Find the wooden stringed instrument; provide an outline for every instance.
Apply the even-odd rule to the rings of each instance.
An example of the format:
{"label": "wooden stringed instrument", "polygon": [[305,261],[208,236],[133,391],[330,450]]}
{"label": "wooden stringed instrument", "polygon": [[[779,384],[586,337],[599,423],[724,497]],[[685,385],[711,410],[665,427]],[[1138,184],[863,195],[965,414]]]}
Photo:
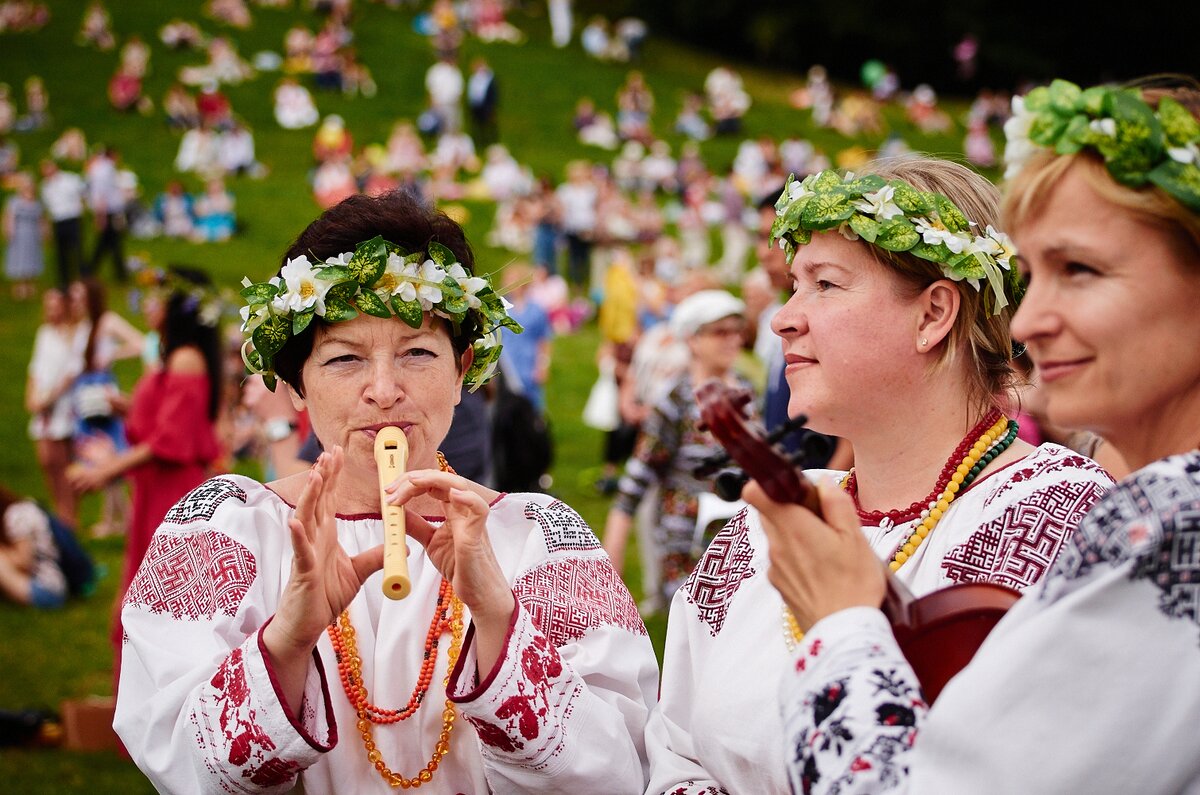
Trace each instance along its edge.
{"label": "wooden stringed instrument", "polygon": [[[946,683],[969,662],[988,634],[1021,594],[1015,590],[990,583],[959,583],[917,598],[881,561],[887,580],[887,590],[881,609],[888,619],[900,648],[916,673],[927,702],[932,704]],[[799,504],[821,516],[817,489],[769,439],[745,419],[743,410],[753,396],[715,380],[705,383],[696,391],[704,427],[720,442],[728,454],[775,502]]]}

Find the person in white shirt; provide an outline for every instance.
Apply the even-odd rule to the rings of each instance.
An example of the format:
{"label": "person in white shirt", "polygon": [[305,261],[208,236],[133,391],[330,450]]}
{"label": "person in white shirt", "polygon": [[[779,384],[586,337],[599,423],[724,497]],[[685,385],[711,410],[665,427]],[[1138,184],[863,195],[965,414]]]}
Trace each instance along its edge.
{"label": "person in white shirt", "polygon": [[433,111],[441,122],[439,133],[458,132],[462,125],[462,111],[461,104],[465,87],[464,76],[452,57],[447,57],[437,61],[426,72],[425,85]]}
{"label": "person in white shirt", "polygon": [[76,173],[62,170],[54,160],[46,159],[41,162],[42,180],[40,190],[40,197],[51,222],[58,267],[58,281],[60,288],[65,289],[83,268],[82,221],[86,188],[84,180]]}

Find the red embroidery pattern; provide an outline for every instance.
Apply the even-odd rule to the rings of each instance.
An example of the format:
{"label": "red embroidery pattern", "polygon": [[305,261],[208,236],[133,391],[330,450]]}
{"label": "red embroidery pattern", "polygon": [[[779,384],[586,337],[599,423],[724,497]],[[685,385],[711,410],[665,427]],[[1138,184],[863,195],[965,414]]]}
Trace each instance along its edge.
{"label": "red embroidery pattern", "polygon": [[948,579],[957,582],[990,582],[1020,589],[1036,583],[1051,566],[1066,541],[1087,512],[1102,496],[1103,488],[1092,480],[1072,483],[1057,483],[1030,494],[1006,509],[1003,514],[971,535],[966,542],[952,549],[941,562]]}
{"label": "red embroidery pattern", "polygon": [[721,630],[733,597],[743,581],[756,573],[750,564],[754,552],[748,540],[747,510],[742,510],[716,535],[684,585],[687,598],[697,609],[698,618],[708,626],[711,635],[715,637]]}
{"label": "red embroidery pattern", "polygon": [[728,791],[724,788],[718,788],[712,785],[698,786],[694,780],[690,780],[670,791],[669,795],[728,795]]}
{"label": "red embroidery pattern", "polygon": [[586,551],[600,548],[601,544],[592,530],[579,514],[563,502],[556,500],[545,507],[533,502],[528,503],[524,510],[525,517],[535,521],[542,530],[548,551],[552,553],[564,550]]}
{"label": "red embroidery pattern", "polygon": [[[298,762],[267,756],[267,752],[276,750],[276,746],[265,729],[256,723],[256,711],[251,707],[250,690],[246,677],[243,654],[240,648],[230,653],[209,682],[214,691],[206,692],[198,710],[190,716],[199,731],[197,738],[202,750],[206,753],[206,767],[221,779],[221,786],[228,792],[254,792],[256,787],[282,785],[291,781],[301,768]],[[254,788],[238,778],[249,780]]]}
{"label": "red embroidery pattern", "polygon": [[164,523],[177,524],[185,524],[195,521],[209,521],[221,503],[230,498],[236,498],[245,504],[247,497],[246,492],[230,480],[223,478],[212,478],[194,489],[186,495],[167,512],[163,519]]}
{"label": "red embroidery pattern", "polygon": [[487,718],[468,715],[467,719],[477,730],[481,743],[487,748],[498,752],[517,756],[525,766],[535,770],[543,769],[553,757],[561,752],[564,735],[563,727],[573,710],[573,703],[582,691],[582,684],[564,665],[557,649],[546,636],[536,631],[529,618],[522,617],[519,622],[510,641],[510,648],[519,654],[520,670],[510,670],[507,678],[496,691],[494,713]]}
{"label": "red embroidery pattern", "polygon": [[[1029,465],[1018,469],[1004,479],[1001,485],[986,498],[985,505],[989,505],[1020,484],[1052,476],[1058,473],[1069,473],[1073,476],[1087,478],[1094,475],[1107,484],[1111,484],[1112,480],[1102,468],[1089,458],[1075,454],[1069,454],[1053,458],[1055,448],[1042,446],[1021,463]],[[1064,448],[1056,448],[1064,453],[1070,453]],[[1062,483],[1062,478],[1055,480],[1055,485]]]}
{"label": "red embroidery pattern", "polygon": [[515,581],[513,590],[517,598],[529,613],[535,625],[557,646],[576,640],[595,628],[606,625],[619,627],[635,634],[646,635],[647,630],[627,589],[612,567],[607,557],[552,560],[527,572]]}
{"label": "red embroidery pattern", "polygon": [[211,620],[219,611],[233,617],[256,575],[256,562],[249,550],[236,541],[211,529],[186,534],[156,533],[141,565],[125,597],[125,605],[144,607],[154,613],[167,613],[177,620]]}

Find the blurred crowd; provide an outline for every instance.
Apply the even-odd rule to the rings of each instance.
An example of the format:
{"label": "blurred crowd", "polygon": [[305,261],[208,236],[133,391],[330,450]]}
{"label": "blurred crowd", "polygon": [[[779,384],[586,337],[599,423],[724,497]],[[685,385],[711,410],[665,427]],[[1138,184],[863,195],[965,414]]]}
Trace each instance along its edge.
{"label": "blurred crowd", "polygon": [[[659,609],[702,550],[708,528],[729,510],[703,500],[712,480],[693,476],[694,464],[715,449],[697,430],[691,388],[702,378],[720,376],[756,395],[756,415],[770,425],[785,420],[786,388],[768,326],[789,278],[767,242],[773,202],[787,177],[860,164],[873,154],[903,156],[909,137],[963,130],[964,157],[983,169],[996,165],[993,136],[1008,116],[1009,94],[982,91],[961,120],[944,111],[930,85],[907,88],[893,68],[875,59],[864,64],[859,85],[835,84],[817,64],[789,97],[798,118],[841,147],[827,150],[806,137],[745,135],[755,103],[739,70],[721,64],[678,96],[661,97],[639,66],[650,32],[637,17],[575,19],[570,0],[548,0],[552,43],[628,69],[612,98],[582,96],[564,112],[561,132],[599,154],[566,162],[557,173],[539,173],[516,158],[505,120],[506,77],[486,55],[464,56],[464,41],[520,46],[528,37],[509,17],[528,6],[499,0],[388,1],[389,6],[416,6],[413,27],[429,40],[422,109],[395,118],[384,140],[365,140],[340,114],[320,111],[328,96],[378,102],[384,95],[356,47],[355,4],[349,0],[295,0],[317,14],[288,26],[275,51],[239,54],[236,33],[253,26],[257,8],[292,7],[292,0],[209,0],[201,18],[176,17],[158,31],[158,41],[116,34],[108,7],[98,0],[82,9],[76,44],[113,53],[117,62],[104,90],[113,111],[158,119],[178,140],[169,178],[151,194],[113,145],[95,141],[89,130],[57,125],[45,83],[28,75],[19,96],[0,83],[0,183],[4,190],[5,273],[17,301],[41,296],[44,317],[34,347],[26,402],[55,517],[75,528],[80,493],[100,489],[105,507],[93,534],[126,533],[134,522],[124,480],[134,482],[146,461],[119,458],[138,446],[126,433],[133,400],[119,388],[111,366],[121,358],[140,357],[146,374],[163,371],[172,352],[160,346],[172,296],[191,295],[190,323],[211,331],[235,301],[210,286],[187,288],[129,252],[128,238],[168,237],[207,245],[238,235],[236,185],[270,174],[229,89],[253,80],[272,80],[272,115],[279,128],[309,143],[308,186],[316,210],[355,194],[405,190],[460,216],[481,202],[493,215],[486,242],[513,255],[497,278],[526,332],[505,340],[501,380],[486,392],[465,396],[445,449],[453,464],[478,481],[509,490],[552,489],[553,440],[546,409],[554,339],[595,321],[600,331],[595,382],[583,419],[605,435],[593,479],[597,490],[616,499],[604,542],[620,568],[628,534],[639,532],[647,610]],[[243,375],[237,341],[217,337],[198,346],[204,376],[217,385],[210,422],[213,445],[192,445],[198,474],[249,457],[278,476],[309,465],[320,446],[290,402]],[[0,5],[0,33],[27,33],[45,24],[49,14],[41,4],[11,0]],[[161,98],[144,88],[159,46],[196,57],[177,71]],[[58,134],[50,150],[23,161],[18,136],[47,128]],[[129,290],[129,307],[145,314],[131,323],[104,300],[104,282]],[[739,142],[728,165],[706,160],[705,142],[718,137]],[[848,463],[850,453],[830,441],[815,463]],[[890,130],[886,119],[898,112],[906,120],[902,130]],[[696,294],[707,311],[684,311]]]}

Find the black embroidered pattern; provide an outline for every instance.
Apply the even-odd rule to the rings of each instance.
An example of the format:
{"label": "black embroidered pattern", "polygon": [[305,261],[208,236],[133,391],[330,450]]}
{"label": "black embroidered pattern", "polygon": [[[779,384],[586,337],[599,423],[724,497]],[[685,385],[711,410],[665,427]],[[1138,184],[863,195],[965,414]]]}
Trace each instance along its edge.
{"label": "black embroidered pattern", "polygon": [[600,542],[590,527],[580,515],[564,502],[556,500],[545,507],[533,502],[528,503],[524,510],[525,517],[536,522],[542,530],[548,551],[552,553],[564,550],[585,551],[601,548]]}
{"label": "black embroidered pattern", "polygon": [[827,785],[828,792],[837,793],[851,786],[857,776],[868,775],[881,785],[895,786],[907,772],[900,760],[903,753],[912,747],[916,734],[916,725],[927,709],[919,690],[906,680],[903,672],[895,669],[874,668],[868,681],[874,688],[875,703],[874,710],[875,727],[868,736],[871,743],[851,758],[844,755],[854,752],[855,733],[851,730],[852,717],[847,715],[850,679],[843,678],[826,685],[823,689],[810,695],[804,708],[813,710],[812,729],[795,737],[793,767],[800,769],[800,789],[807,794],[822,778],[819,757],[832,753],[845,760],[836,766],[842,773]]}
{"label": "black embroidered pattern", "polygon": [[[1145,580],[1160,589],[1159,610],[1169,618],[1189,620],[1200,626],[1200,455],[1194,453],[1158,462],[1132,475],[1105,496],[1086,517],[1060,558],[1055,574],[1069,582],[1088,576],[1100,564],[1115,567],[1131,562],[1129,577],[1133,580]],[[1050,596],[1048,588],[1041,593],[1042,599]]]}
{"label": "black embroidered pattern", "polygon": [[227,479],[218,477],[210,479],[198,486],[186,495],[169,510],[164,517],[163,522],[182,525],[197,521],[210,521],[220,504],[229,498],[235,498],[245,503],[247,499],[246,492],[235,483]]}

